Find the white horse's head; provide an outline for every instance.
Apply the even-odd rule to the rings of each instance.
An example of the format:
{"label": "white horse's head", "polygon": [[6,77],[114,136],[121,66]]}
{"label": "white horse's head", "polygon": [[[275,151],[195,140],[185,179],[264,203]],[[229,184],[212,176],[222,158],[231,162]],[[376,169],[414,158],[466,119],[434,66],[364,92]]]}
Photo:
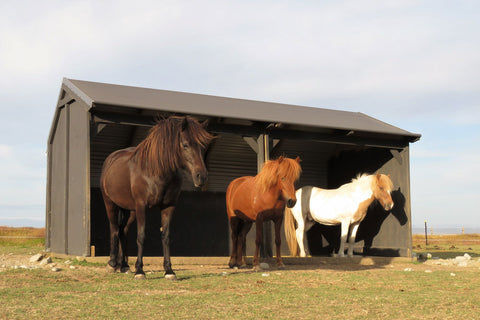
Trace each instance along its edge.
{"label": "white horse's head", "polygon": [[384,209],[384,210],[388,211],[392,209],[394,205],[394,203],[392,199],[391,194],[393,188],[393,184],[389,176],[382,174],[378,173],[373,177],[372,184],[372,189],[374,197],[378,200]]}

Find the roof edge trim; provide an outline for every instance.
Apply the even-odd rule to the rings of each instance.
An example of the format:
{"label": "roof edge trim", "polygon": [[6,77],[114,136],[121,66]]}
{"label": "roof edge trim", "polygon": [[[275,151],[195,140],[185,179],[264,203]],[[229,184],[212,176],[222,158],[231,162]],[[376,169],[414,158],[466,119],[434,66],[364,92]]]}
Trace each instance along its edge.
{"label": "roof edge trim", "polygon": [[92,98],[85,94],[85,92],[80,89],[72,83],[69,79],[65,78],[64,77],[62,83],[69,89],[79,98],[90,108],[92,108],[94,103],[94,101]]}

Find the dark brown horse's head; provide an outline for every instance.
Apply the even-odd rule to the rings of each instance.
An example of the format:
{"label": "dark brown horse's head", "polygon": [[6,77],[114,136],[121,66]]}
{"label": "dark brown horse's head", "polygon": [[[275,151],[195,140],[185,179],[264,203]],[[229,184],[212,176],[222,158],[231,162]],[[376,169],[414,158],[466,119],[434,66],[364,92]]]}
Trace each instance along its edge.
{"label": "dark brown horse's head", "polygon": [[378,200],[384,209],[384,210],[388,211],[392,209],[394,205],[394,203],[392,199],[391,194],[393,187],[393,183],[388,175],[377,173],[373,178],[372,185],[372,189],[374,197]]}
{"label": "dark brown horse's head", "polygon": [[182,167],[190,173],[195,186],[200,187],[204,186],[207,180],[207,172],[203,157],[203,151],[213,137],[205,130],[206,122],[200,124],[194,118],[186,117],[182,120],[179,144],[180,142],[180,152],[182,160]]}
{"label": "dark brown horse's head", "polygon": [[190,173],[195,186],[200,187],[206,183],[207,175],[207,171],[203,159],[202,152],[212,140],[213,136],[205,130],[206,122],[201,124],[196,120],[188,116],[182,117],[172,116],[166,119],[159,120],[155,126],[151,129],[149,135],[136,147],[132,157],[140,166],[143,172],[149,176],[166,177],[180,169],[184,169]]}

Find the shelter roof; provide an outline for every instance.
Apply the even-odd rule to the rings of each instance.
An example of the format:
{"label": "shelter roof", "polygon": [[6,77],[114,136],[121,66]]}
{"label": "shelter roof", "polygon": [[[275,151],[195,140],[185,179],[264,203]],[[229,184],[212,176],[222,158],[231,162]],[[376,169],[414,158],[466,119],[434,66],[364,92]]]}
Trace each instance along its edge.
{"label": "shelter roof", "polygon": [[235,119],[240,119],[318,128],[333,129],[400,136],[409,142],[416,142],[421,135],[404,130],[359,112],[351,112],[321,108],[232,98],[138,87],[111,84],[69,79],[65,78],[62,85],[67,88],[91,109],[95,109],[98,105],[106,105],[120,107],[127,107],[215,117]]}

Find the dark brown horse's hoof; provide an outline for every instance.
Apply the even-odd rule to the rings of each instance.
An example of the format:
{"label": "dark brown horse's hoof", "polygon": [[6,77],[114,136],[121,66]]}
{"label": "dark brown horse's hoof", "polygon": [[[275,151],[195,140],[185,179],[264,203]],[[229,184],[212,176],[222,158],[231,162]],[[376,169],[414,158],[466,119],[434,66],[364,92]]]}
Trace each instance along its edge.
{"label": "dark brown horse's hoof", "polygon": [[108,264],[107,265],[106,269],[108,273],[114,273],[116,272],[116,268],[111,266]]}
{"label": "dark brown horse's hoof", "polygon": [[240,269],[247,269],[247,265],[245,264],[243,264],[237,267]]}
{"label": "dark brown horse's hoof", "polygon": [[131,271],[129,267],[127,265],[126,267],[122,267],[120,270],[121,273],[125,273],[127,274],[131,273]]}
{"label": "dark brown horse's hoof", "polygon": [[137,280],[146,280],[146,278],[145,274],[141,273],[139,274],[135,274],[134,279]]}
{"label": "dark brown horse's hoof", "polygon": [[175,274],[165,274],[165,279],[170,281],[174,281],[177,280],[177,279]]}

